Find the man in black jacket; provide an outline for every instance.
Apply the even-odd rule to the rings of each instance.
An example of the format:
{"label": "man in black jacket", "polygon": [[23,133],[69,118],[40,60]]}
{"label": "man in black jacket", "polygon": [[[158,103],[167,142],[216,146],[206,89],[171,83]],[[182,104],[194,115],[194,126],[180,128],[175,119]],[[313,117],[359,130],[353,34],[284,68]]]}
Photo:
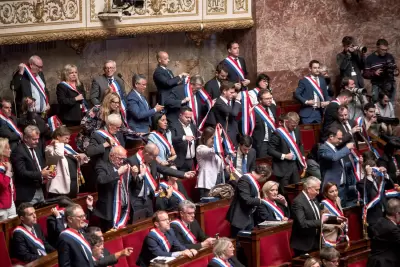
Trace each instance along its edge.
{"label": "man in black jacket", "polygon": [[9,144],[12,151],[15,149],[20,142],[22,140],[23,136],[21,129],[18,128],[18,118],[12,115],[12,104],[10,100],[4,98],[1,100],[0,123],[0,137],[6,138],[9,140]]}
{"label": "man in black jacket", "polygon": [[205,89],[211,97],[213,99],[215,99],[219,97],[221,93],[220,88],[222,81],[227,80],[228,72],[228,68],[225,63],[222,62],[218,64],[216,68],[215,77],[207,82],[205,85]]}
{"label": "man in black jacket", "polygon": [[35,209],[32,204],[28,203],[22,203],[18,208],[17,213],[19,217],[21,222],[20,226],[16,227],[14,230],[11,243],[12,247],[11,254],[16,258],[21,261],[28,263],[33,261],[54,251],[55,249],[49,244],[45,238],[43,233],[40,227],[37,223],[37,219]]}
{"label": "man in black jacket", "polygon": [[266,164],[259,164],[253,172],[247,174],[242,176],[239,180],[236,187],[234,196],[229,209],[227,213],[226,219],[231,223],[231,235],[234,239],[237,236],[238,232],[244,230],[251,231],[254,226],[253,214],[256,208],[261,205],[260,188],[260,184],[266,181],[271,175],[271,168]]}
{"label": "man in black jacket", "polygon": [[322,133],[323,133],[329,129],[331,124],[338,119],[338,110],[340,106],[347,106],[352,100],[353,95],[352,94],[349,90],[342,90],[344,91],[340,92],[336,99],[331,101],[325,109],[325,111],[323,121]]}
{"label": "man in black jacket", "polygon": [[[235,169],[232,175],[234,176],[235,180],[237,180],[243,175],[250,172],[254,171],[256,167],[256,151],[252,148],[253,142],[252,138],[248,135],[240,136],[239,145],[237,150],[232,160],[233,166]],[[232,170],[228,169],[227,176]],[[229,177],[226,177],[226,180],[229,180]]]}

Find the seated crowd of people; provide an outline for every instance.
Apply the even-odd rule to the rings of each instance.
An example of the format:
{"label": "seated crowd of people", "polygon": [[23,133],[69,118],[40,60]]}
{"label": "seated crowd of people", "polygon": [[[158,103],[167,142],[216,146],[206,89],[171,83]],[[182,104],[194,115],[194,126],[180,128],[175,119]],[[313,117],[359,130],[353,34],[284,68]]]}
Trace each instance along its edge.
{"label": "seated crowd of people", "polygon": [[[213,248],[214,257],[207,266],[246,266],[236,255],[234,243],[228,238],[208,237],[195,219],[196,207],[182,183],[182,179],[196,179],[195,189],[203,202],[224,197],[221,190],[233,197],[226,218],[231,228],[231,238],[235,238],[266,221],[293,221],[290,243],[296,257],[320,249],[320,238],[323,246],[320,256],[323,266],[337,266],[340,255],[331,247],[346,240],[348,224],[342,208],[364,205],[363,218],[372,242],[372,251],[368,266],[400,266],[400,258],[389,244],[399,244],[399,233],[389,222],[400,223],[400,207],[398,186],[400,171],[396,122],[393,102],[396,91],[394,77],[399,74],[393,56],[387,53],[388,43],[383,39],[378,40],[376,51],[365,58],[365,51],[356,46],[354,38],[346,36],[343,40],[344,51],[337,56],[341,79],[340,91],[334,92],[328,73],[321,73],[321,65],[316,59],[309,62],[310,73],[300,80],[293,94],[299,103],[299,110],[278,114],[278,105],[274,99],[268,75],[258,74],[255,88],[251,90],[244,58],[239,56],[239,44],[234,41],[227,44],[228,56],[217,65],[214,78],[206,83],[201,75],[182,73],[175,76],[168,67],[169,57],[163,50],[156,54],[158,65],[152,77],[156,86],[158,103],[152,108],[146,98],[147,77],[138,73],[132,76],[132,90],[126,90],[124,81],[116,73],[116,61],[109,60],[104,63],[104,74],[93,79],[90,90],[86,90],[79,79],[77,66],[69,64],[65,66],[56,89],[59,111],[45,119],[50,110],[49,93],[43,73],[43,62],[39,56],[32,56],[26,64],[21,63],[12,80],[16,93],[15,112],[18,116],[12,114],[13,102],[5,98],[1,100],[0,123],[0,221],[19,217],[21,224],[13,231],[11,256],[26,264],[57,250],[59,266],[111,266],[121,257],[129,256],[134,248],[129,247],[111,255],[104,247],[103,233],[121,229],[144,218],[151,218],[154,226],[146,237],[136,264],[149,267],[150,261],[158,257],[195,257],[201,248]],[[321,124],[321,136],[307,156],[303,148],[299,124]],[[47,220],[47,239],[37,223],[35,209],[46,203],[59,203]],[[72,200],[82,191],[99,194],[95,204],[91,195],[87,197],[87,212]],[[286,186],[302,182],[302,192],[289,204]],[[371,100],[365,93],[363,77],[371,80],[373,87]],[[387,143],[380,152],[372,145],[371,137]],[[137,141],[145,143],[133,153],[127,147]],[[321,266],[318,259],[310,258],[305,266]],[[71,139],[73,125],[81,128],[75,140]],[[383,265],[377,265],[383,252],[389,260]],[[178,217],[170,222],[169,212],[178,212]],[[256,163],[256,159],[268,159],[271,163]],[[394,71],[386,73],[389,60]],[[386,231],[380,226],[388,223]]]}

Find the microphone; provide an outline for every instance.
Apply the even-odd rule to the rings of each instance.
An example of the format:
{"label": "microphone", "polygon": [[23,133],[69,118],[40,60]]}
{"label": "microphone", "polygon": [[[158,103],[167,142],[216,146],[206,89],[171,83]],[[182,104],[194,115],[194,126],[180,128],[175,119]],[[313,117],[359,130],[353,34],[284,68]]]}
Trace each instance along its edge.
{"label": "microphone", "polygon": [[121,73],[117,73],[117,76],[124,81],[123,77]]}

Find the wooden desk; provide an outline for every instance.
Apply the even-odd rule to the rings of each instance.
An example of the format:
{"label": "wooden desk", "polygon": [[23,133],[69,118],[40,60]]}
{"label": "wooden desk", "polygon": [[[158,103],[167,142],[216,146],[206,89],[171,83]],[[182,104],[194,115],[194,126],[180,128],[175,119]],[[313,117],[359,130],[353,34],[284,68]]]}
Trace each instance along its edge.
{"label": "wooden desk", "polygon": [[288,201],[290,204],[291,205],[296,196],[303,190],[303,183],[298,183],[296,184],[292,184],[285,186],[285,192],[287,193],[288,197]]}
{"label": "wooden desk", "polygon": [[58,264],[58,256],[57,251],[56,251],[47,255],[36,260],[25,265],[25,267],[52,267]]}
{"label": "wooden desk", "polygon": [[199,223],[201,228],[208,236],[213,237],[218,233],[219,233],[221,237],[226,237],[230,236],[230,226],[229,222],[225,220],[226,214],[229,208],[231,200],[229,199],[225,199],[214,202],[202,204],[196,204],[196,219]]}

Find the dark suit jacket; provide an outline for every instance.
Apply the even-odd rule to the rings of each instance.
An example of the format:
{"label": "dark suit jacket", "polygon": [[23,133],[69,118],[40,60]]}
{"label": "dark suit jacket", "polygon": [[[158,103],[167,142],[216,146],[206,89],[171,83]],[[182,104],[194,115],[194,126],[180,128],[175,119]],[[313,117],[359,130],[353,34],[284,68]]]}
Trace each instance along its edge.
{"label": "dark suit jacket", "polygon": [[[281,136],[277,132],[273,133],[269,142],[270,144],[270,148],[267,153],[273,158],[273,163],[272,165],[273,169],[273,173],[278,177],[282,177],[286,175],[288,170],[292,170],[291,164],[296,164],[300,170],[300,164],[297,159],[296,161],[290,160],[281,160],[281,154],[287,154],[291,151],[285,140],[281,138]],[[304,156],[303,146],[302,146],[300,133],[298,127],[293,131],[295,131],[296,143]]]}
{"label": "dark suit jacket", "polygon": [[32,200],[34,196],[36,189],[41,188],[42,184],[42,179],[41,170],[45,167],[45,163],[43,151],[39,145],[34,149],[39,162],[41,166],[41,169],[38,168],[36,163],[33,159],[29,150],[25,143],[20,143],[16,149],[12,153],[11,158],[11,162],[13,167],[14,173],[14,182],[17,195],[15,200],[18,202],[28,202]]}
{"label": "dark suit jacket", "polygon": [[367,267],[395,267],[400,266],[399,246],[400,244],[400,228],[387,218],[383,217],[378,219],[377,223],[371,227],[372,236],[371,247],[371,252],[368,258]]}
{"label": "dark suit jacket", "polygon": [[[174,211],[178,211],[178,206],[180,202],[178,198],[173,195],[169,198],[169,199],[165,197],[157,197],[156,200],[155,206],[156,210],[164,210],[168,212]],[[181,181],[178,180],[177,183],[178,187],[178,191],[184,195],[187,200],[191,200],[190,199],[187,194],[187,192]]]}
{"label": "dark suit jacket", "polygon": [[[0,137],[6,138],[9,140],[9,144],[12,151],[16,148],[21,140],[18,134],[12,130],[11,129],[8,125],[7,122],[0,119]],[[18,126],[20,119],[19,119],[12,115],[9,119],[11,119],[16,126],[18,127]],[[22,132],[20,133],[24,133],[22,129],[18,129]]]}
{"label": "dark suit jacket", "polygon": [[[107,78],[104,74],[99,76],[98,76],[93,79],[90,92],[90,100],[93,106],[94,105],[100,105],[103,100],[105,93],[109,86],[109,83]],[[120,100],[125,101],[125,88],[124,81],[120,78],[118,76],[114,76],[113,78],[118,84],[120,88],[120,94],[122,99]]]}
{"label": "dark suit jacket", "polygon": [[[229,259],[228,260],[228,261],[232,267],[246,267],[234,256]],[[215,263],[210,260],[210,261],[207,266],[208,267],[220,267],[220,265],[216,263]]]}
{"label": "dark suit jacket", "polygon": [[50,244],[54,247],[56,247],[56,246],[58,239],[59,236],[62,231],[65,230],[64,221],[65,221],[63,215],[61,218],[57,218],[53,215],[51,215],[47,217],[47,226],[48,240]]}
{"label": "dark suit jacket", "polygon": [[[261,117],[261,116],[256,113],[255,114],[256,122],[254,130],[252,135],[253,141],[253,147],[257,150],[260,146],[264,139],[265,135],[265,124]],[[273,104],[269,107],[274,116],[275,121],[277,121],[276,114],[276,105]],[[271,139],[273,133],[270,128],[268,128],[268,132],[269,140]]]}
{"label": "dark suit jacket", "polygon": [[[257,225],[265,221],[277,221],[277,219],[273,210],[269,207],[264,204],[261,204],[261,205],[257,207],[255,214],[254,212],[254,217],[255,225]],[[278,202],[276,202],[277,206],[284,212],[284,216],[288,218],[290,217],[290,215],[289,208],[285,206]]]}
{"label": "dark suit jacket", "polygon": [[[337,147],[339,149],[343,148],[347,143],[354,142],[354,140],[353,135],[348,132],[346,132],[342,123],[338,121],[334,121],[331,125],[331,127],[334,127],[340,130],[343,134],[342,140]],[[326,136],[326,132],[324,137],[323,135],[323,141],[325,142],[328,137]],[[350,125],[353,125],[351,124],[353,123],[349,122]],[[351,131],[351,130],[352,129],[348,130]],[[322,134],[324,134],[323,131]]]}
{"label": "dark suit jacket", "polygon": [[[321,175],[323,181],[323,185],[329,182],[333,182],[339,186],[340,185],[342,173],[345,172],[344,160],[350,154],[350,150],[346,146],[339,150],[335,151],[328,145],[325,143],[319,146],[318,155],[319,160]],[[345,180],[346,178],[346,172],[345,174]],[[343,159],[343,162],[340,160]]]}
{"label": "dark suit jacket", "polygon": [[58,261],[59,267],[94,267],[95,265],[92,257],[87,258],[85,253],[83,249],[80,244],[76,241],[64,235],[60,235],[57,245],[58,257]]}
{"label": "dark suit jacket", "polygon": [[169,242],[171,246],[170,252],[165,251],[159,240],[149,235],[147,235],[143,243],[142,249],[140,254],[136,263],[138,266],[145,267],[149,266],[151,260],[159,256],[165,256],[169,257],[173,254],[171,253],[185,250],[187,248],[179,242],[174,232],[175,231],[171,229],[165,233],[165,235]]}
{"label": "dark suit jacket", "polygon": [[[92,163],[96,163],[98,159],[103,159],[104,161],[108,161],[109,155],[110,152],[112,147],[110,146],[106,148],[102,145],[106,142],[106,139],[104,138],[99,134],[95,132],[93,132],[90,139],[89,145],[87,148],[86,152],[87,156],[91,158]],[[124,136],[121,132],[117,132],[116,137],[122,146],[125,147],[125,141]]]}
{"label": "dark suit jacket", "polygon": [[338,110],[340,106],[339,104],[332,102],[328,104],[328,105],[325,109],[323,117],[323,124],[322,131],[326,131],[330,126],[333,123],[338,120]]}
{"label": "dark suit jacket", "polygon": [[179,76],[174,76],[171,70],[167,69],[165,69],[158,65],[154,72],[153,77],[154,82],[156,86],[158,92],[159,102],[160,104],[164,104],[166,99],[173,88],[179,84],[182,80]]}
{"label": "dark suit jacket", "polygon": [[[14,232],[11,243],[12,247],[12,255],[19,260],[27,263],[35,260],[41,257],[38,253],[38,249],[33,244],[25,235],[19,232]],[[39,224],[34,224],[33,227],[35,231],[37,237],[42,240],[45,247],[46,253],[50,253],[55,250],[47,241],[44,236]]]}
{"label": "dark suit jacket", "polygon": [[292,205],[291,212],[293,220],[292,232],[290,242],[292,248],[297,250],[304,251],[308,252],[319,248],[319,244],[321,221],[318,219],[316,219],[310,203],[302,191],[294,200]]}
{"label": "dark suit jacket", "polygon": [[[170,129],[172,138],[172,144],[175,150],[177,157],[174,162],[179,170],[184,163],[184,161],[185,161],[188,148],[188,141],[184,140],[182,140],[185,135],[185,133],[181,122],[178,119],[178,121],[172,124]],[[190,127],[192,131],[194,136],[197,137],[197,130],[196,126],[192,123],[190,123]],[[195,154],[191,156],[195,159]],[[191,142],[196,142],[196,139],[193,141]]]}
{"label": "dark suit jacket", "polygon": [[226,218],[234,227],[242,229],[249,225],[251,221],[251,216],[253,216],[253,210],[257,207],[261,205],[261,200],[258,198],[257,193],[248,180],[241,178],[238,180],[237,185],[234,196],[227,214]]}
{"label": "dark suit jacket", "polygon": [[395,158],[397,162],[397,167],[395,164],[395,163],[391,157],[385,154],[383,154],[377,161],[377,166],[380,167],[385,167],[387,170],[387,172],[392,181],[398,181],[397,177],[396,176],[396,167],[399,168],[400,170],[400,166],[398,165],[400,161],[400,156],[398,155],[394,155]]}
{"label": "dark suit jacket", "polygon": [[144,96],[139,97],[137,93],[134,89],[127,95],[127,118],[129,126],[132,130],[136,132],[147,133],[149,132],[149,128],[151,125],[151,117],[156,113],[156,109],[150,107],[147,101]]}
{"label": "dark suit jacket", "polygon": [[217,78],[213,78],[206,83],[204,87],[205,89],[208,93],[212,99],[216,99],[217,98],[221,95],[220,91],[220,87],[218,83]]}
{"label": "dark suit jacket", "polygon": [[201,228],[199,224],[196,219],[190,224],[189,224],[188,228],[192,234],[196,237],[197,242],[198,243],[194,244],[187,239],[185,234],[182,232],[180,227],[173,224],[171,224],[171,227],[174,231],[177,238],[179,242],[189,249],[194,249],[198,250],[201,249],[201,242],[202,242],[208,238],[208,237]]}
{"label": "dark suit jacket", "polygon": [[[224,60],[219,63],[221,63],[225,64],[228,70],[228,75],[227,80],[234,83],[238,83],[241,80],[239,76],[233,67],[231,67],[231,65],[227,63],[225,59]],[[240,62],[240,65],[244,73],[245,78],[247,77],[248,73],[246,65],[244,58],[240,57],[238,57],[238,61]]]}
{"label": "dark suit jacket", "polygon": [[[81,107],[80,106],[83,101],[76,101],[75,98],[78,94],[78,93],[69,88],[65,85],[60,82],[57,86],[56,91],[57,97],[57,101],[59,105],[59,118],[63,121],[81,121],[82,117]],[[83,95],[84,99],[86,94],[83,84],[75,88]]]}
{"label": "dark suit jacket", "polygon": [[[251,172],[255,170],[256,168],[256,152],[254,148],[252,148],[249,151],[248,155],[247,153],[247,172]],[[234,167],[236,168],[237,164],[237,151],[234,159],[233,162]]]}
{"label": "dark suit jacket", "polygon": [[[241,104],[231,100],[232,106],[227,105],[219,96],[216,101],[212,109],[213,114],[215,119],[215,124],[220,123],[226,131],[226,123],[228,122],[228,128],[227,133],[235,147],[238,145],[237,136],[239,132],[238,127],[237,117],[241,109]],[[227,120],[228,117],[228,121]]]}

